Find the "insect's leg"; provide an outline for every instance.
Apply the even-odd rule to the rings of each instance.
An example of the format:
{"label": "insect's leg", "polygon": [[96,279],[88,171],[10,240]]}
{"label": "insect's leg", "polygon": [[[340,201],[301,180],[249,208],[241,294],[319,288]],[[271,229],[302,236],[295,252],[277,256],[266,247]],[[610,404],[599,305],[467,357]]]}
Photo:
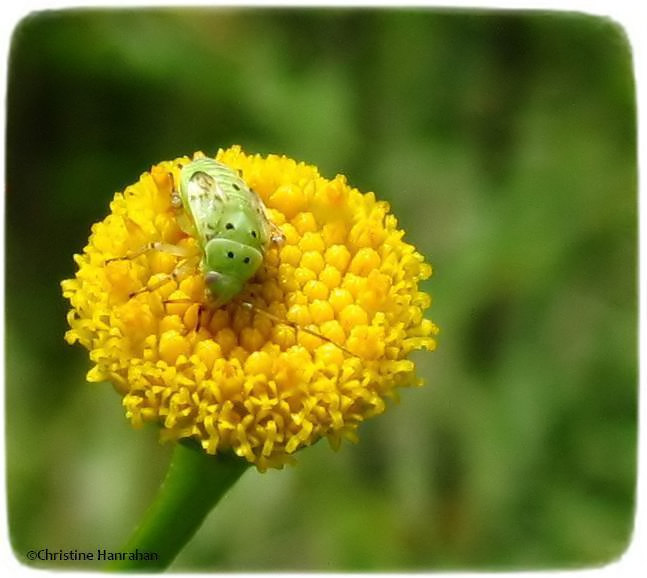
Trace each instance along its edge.
{"label": "insect's leg", "polygon": [[173,172],[168,173],[171,183],[171,203],[174,208],[178,209],[182,208],[182,200],[179,192],[176,187]]}
{"label": "insect's leg", "polygon": [[160,251],[175,256],[185,258],[189,257],[193,252],[191,249],[167,243],[157,242],[152,242],[144,245],[135,251],[128,254],[122,257],[116,257],[108,259],[104,262],[107,264],[114,261],[123,260],[131,260],[136,258],[151,251]]}
{"label": "insect's leg", "polygon": [[270,221],[270,241],[274,244],[280,246],[284,243],[286,239],[285,235],[279,227],[274,222]]}
{"label": "insect's leg", "polygon": [[273,244],[281,246],[284,243],[286,239],[285,235],[277,224],[273,222],[266,206],[260,198],[257,193],[254,193],[258,200],[259,207],[262,220],[267,224],[269,236],[269,241]]}
{"label": "insect's leg", "polygon": [[169,281],[173,281],[177,283],[178,280],[192,271],[195,270],[198,265],[200,257],[196,255],[190,257],[181,259],[171,273],[162,275],[161,274],[156,283],[151,287],[146,286],[137,291],[130,294],[130,298],[140,294],[157,290]]}
{"label": "insect's leg", "polygon": [[178,189],[176,188],[173,173],[169,173],[169,177],[171,181],[171,205],[176,211],[175,218],[178,225],[183,232],[191,236],[196,236],[196,230],[192,219],[184,208],[184,206],[181,195]]}
{"label": "insect's leg", "polygon": [[345,353],[353,357],[357,357],[357,355],[335,341],[313,330],[295,323],[286,319],[281,318],[267,311],[256,306],[249,302],[242,302],[242,306],[254,312],[264,315],[276,323],[286,325],[292,328],[297,333],[301,331],[327,342],[337,347]]}

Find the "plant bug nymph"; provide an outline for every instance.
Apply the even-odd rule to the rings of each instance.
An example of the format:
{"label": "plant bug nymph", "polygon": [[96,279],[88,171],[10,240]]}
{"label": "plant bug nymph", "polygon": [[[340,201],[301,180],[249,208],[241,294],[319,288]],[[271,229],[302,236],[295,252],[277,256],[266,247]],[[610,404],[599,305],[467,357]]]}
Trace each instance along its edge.
{"label": "plant bug nymph", "polygon": [[201,265],[209,295],[215,306],[225,305],[240,293],[248,280],[256,273],[263,262],[266,251],[270,243],[282,243],[283,236],[278,227],[271,222],[267,215],[266,209],[260,198],[234,170],[216,160],[199,157],[181,168],[179,190],[173,193],[172,204],[183,210],[188,219],[181,219],[179,224],[197,239],[202,254]]}

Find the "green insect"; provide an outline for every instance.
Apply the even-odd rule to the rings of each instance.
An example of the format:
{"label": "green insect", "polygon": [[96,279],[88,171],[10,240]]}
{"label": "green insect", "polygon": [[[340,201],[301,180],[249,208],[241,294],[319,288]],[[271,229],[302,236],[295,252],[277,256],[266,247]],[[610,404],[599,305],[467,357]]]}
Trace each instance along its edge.
{"label": "green insect", "polygon": [[281,243],[284,238],[279,228],[269,220],[265,207],[260,198],[235,171],[220,162],[207,158],[199,158],[181,168],[179,191],[174,191],[171,204],[184,210],[184,217],[179,220],[180,226],[197,239],[202,253],[202,270],[205,276],[205,284],[215,306],[226,304],[241,292],[248,280],[256,273],[263,262],[266,250],[271,243]]}

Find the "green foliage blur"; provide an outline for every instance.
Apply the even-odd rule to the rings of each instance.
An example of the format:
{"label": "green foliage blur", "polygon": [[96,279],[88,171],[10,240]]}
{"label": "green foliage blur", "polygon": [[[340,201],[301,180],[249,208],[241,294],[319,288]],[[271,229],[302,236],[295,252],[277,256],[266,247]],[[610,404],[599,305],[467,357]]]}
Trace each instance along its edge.
{"label": "green foliage blur", "polygon": [[[636,471],[637,373],[637,189],[635,100],[630,48],[619,25],[601,18],[568,13],[401,10],[190,9],[41,11],[28,17],[15,29],[10,56],[7,135],[6,310],[7,456],[10,531],[15,554],[22,562],[28,549],[118,550],[148,505],[164,473],[171,447],[159,445],[155,428],[133,431],[110,384],[86,384],[87,352],[64,343],[66,308],[58,283],[75,272],[72,256],[85,246],[91,224],[106,216],[110,198],[157,162],[199,150],[211,154],[236,142],[249,152],[280,153],[318,165],[325,177],[344,172],[353,185],[389,201],[409,239],[433,264],[431,317],[441,328],[438,351],[416,355],[425,387],[402,391],[401,402],[360,428],[360,443],[333,453],[324,441],[300,453],[297,467],[260,474],[250,469],[171,567],[177,571],[410,571],[414,570],[563,568],[604,564],[619,556],[631,541]],[[90,569],[91,563],[48,562],[44,567]]]}

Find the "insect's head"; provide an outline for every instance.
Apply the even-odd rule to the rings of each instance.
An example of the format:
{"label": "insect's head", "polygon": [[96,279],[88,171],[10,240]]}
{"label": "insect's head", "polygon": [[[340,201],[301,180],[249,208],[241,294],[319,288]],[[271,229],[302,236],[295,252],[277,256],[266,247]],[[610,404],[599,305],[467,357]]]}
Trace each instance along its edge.
{"label": "insect's head", "polygon": [[263,260],[263,255],[258,249],[231,239],[221,238],[214,238],[205,245],[204,265],[205,269],[205,280],[207,288],[211,294],[219,304],[225,304],[242,291],[245,284],[257,271]]}

